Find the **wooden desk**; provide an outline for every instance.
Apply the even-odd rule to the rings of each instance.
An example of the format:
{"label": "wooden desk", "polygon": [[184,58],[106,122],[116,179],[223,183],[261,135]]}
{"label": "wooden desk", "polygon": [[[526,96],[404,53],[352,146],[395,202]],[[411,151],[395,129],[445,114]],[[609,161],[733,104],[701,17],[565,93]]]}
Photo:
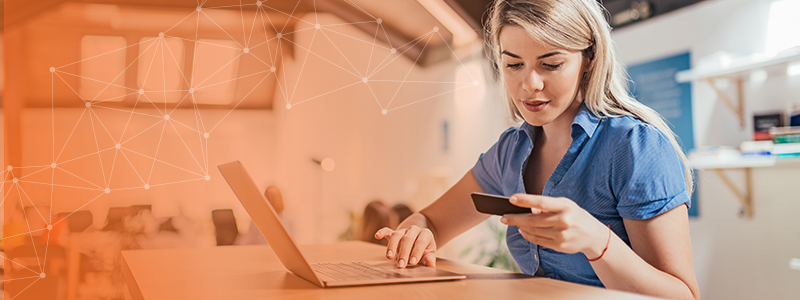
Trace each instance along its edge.
{"label": "wooden desk", "polygon": [[[653,299],[648,297],[543,278],[535,278],[520,274],[442,259],[437,261],[438,268],[466,275],[468,279],[457,281],[398,284],[354,287],[320,288],[289,272],[284,268],[269,246],[224,246],[208,248],[122,251],[123,273],[131,296],[134,300],[183,299],[372,299],[380,300],[401,299],[510,299],[524,297],[531,299]],[[301,250],[309,261],[315,262],[384,259],[385,247],[361,242],[346,242],[338,244],[301,246]]]}

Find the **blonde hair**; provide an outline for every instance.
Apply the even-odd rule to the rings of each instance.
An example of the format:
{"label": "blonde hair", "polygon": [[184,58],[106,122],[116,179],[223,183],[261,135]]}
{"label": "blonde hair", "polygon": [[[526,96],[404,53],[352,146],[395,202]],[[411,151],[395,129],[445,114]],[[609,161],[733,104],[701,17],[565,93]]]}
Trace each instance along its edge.
{"label": "blonde hair", "polygon": [[[621,63],[617,62],[610,33],[610,28],[603,15],[604,9],[596,0],[496,0],[490,11],[485,35],[492,51],[491,58],[501,71],[501,52],[499,38],[501,30],[507,26],[520,26],[531,36],[538,37],[540,41],[563,49],[582,52],[583,56],[589,60],[588,70],[579,86],[581,94],[588,109],[600,118],[627,116],[631,116],[658,129],[667,136],[677,154],[683,163],[687,189],[691,195],[693,188],[692,172],[687,158],[677,141],[675,134],[658,113],[630,96],[627,83],[627,74]],[[505,85],[503,72],[498,72],[506,105],[514,121],[521,122],[523,118]]]}

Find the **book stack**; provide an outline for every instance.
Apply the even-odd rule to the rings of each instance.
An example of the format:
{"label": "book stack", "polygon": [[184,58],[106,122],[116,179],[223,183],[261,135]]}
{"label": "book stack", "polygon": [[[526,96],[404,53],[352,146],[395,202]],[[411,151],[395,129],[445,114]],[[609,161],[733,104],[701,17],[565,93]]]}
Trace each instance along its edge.
{"label": "book stack", "polygon": [[771,153],[779,159],[790,158],[800,158],[800,126],[795,126],[791,127],[774,127],[770,129],[770,133],[774,145]]}

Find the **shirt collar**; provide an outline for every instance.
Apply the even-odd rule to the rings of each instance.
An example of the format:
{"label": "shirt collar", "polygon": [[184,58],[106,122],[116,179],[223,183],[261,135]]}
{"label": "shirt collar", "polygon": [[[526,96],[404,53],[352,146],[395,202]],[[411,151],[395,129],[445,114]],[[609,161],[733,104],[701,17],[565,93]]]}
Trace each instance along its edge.
{"label": "shirt collar", "polygon": [[577,125],[581,127],[590,139],[596,130],[601,118],[596,115],[590,111],[584,102],[580,108],[577,114],[572,123],[573,129]]}
{"label": "shirt collar", "polygon": [[[596,115],[589,110],[584,103],[581,106],[572,123],[572,128],[575,128],[575,125],[578,125],[586,134],[590,139],[596,130],[601,118]],[[518,130],[524,132],[529,137],[531,141],[535,140],[535,127],[525,121],[520,125]],[[573,131],[573,137],[575,132]]]}

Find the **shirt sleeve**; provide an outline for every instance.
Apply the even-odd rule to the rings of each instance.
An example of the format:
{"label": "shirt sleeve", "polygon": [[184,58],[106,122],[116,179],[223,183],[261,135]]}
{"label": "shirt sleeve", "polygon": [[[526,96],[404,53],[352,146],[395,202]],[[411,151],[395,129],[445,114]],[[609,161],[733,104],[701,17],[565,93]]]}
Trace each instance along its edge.
{"label": "shirt sleeve", "polygon": [[503,132],[497,142],[486,152],[481,155],[472,170],[473,175],[481,188],[486,193],[496,195],[503,195],[502,174],[507,158],[510,154],[508,153],[513,144],[516,140],[518,127],[512,127]]}
{"label": "shirt sleeve", "polygon": [[682,204],[691,205],[691,198],[686,188],[686,182],[683,164],[666,135],[655,127],[648,124],[637,124],[632,128],[621,138],[614,151],[611,170],[611,185],[614,195],[618,201],[617,208],[620,216],[629,219],[648,219],[670,210]]}

